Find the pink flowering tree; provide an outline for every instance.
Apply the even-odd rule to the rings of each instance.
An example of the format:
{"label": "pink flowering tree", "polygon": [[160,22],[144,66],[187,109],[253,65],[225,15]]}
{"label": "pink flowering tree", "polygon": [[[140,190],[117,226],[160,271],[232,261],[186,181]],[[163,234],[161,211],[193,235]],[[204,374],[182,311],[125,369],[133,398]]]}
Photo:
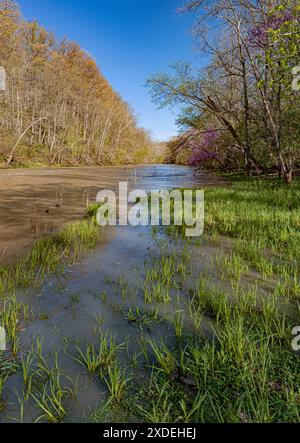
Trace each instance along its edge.
{"label": "pink flowering tree", "polygon": [[209,130],[201,135],[200,139],[191,139],[190,143],[190,147],[192,151],[192,154],[190,160],[190,165],[193,166],[200,167],[205,163],[210,160],[216,159],[218,156],[216,149],[216,144],[220,136],[220,131],[213,130]]}
{"label": "pink flowering tree", "polygon": [[183,150],[190,152],[190,156],[188,162],[192,166],[197,167],[201,167],[205,163],[210,160],[218,159],[218,155],[216,147],[222,133],[218,130],[210,129],[204,132],[200,132],[195,129],[190,129],[182,135],[179,139],[177,145],[177,151],[178,153]]}

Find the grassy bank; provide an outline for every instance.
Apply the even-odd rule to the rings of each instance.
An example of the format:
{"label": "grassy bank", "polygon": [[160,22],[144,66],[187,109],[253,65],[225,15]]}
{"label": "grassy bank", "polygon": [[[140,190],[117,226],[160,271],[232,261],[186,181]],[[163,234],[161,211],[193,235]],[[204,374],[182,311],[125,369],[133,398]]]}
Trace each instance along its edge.
{"label": "grassy bank", "polygon": [[[300,230],[300,204],[298,182],[288,189],[276,181],[262,180],[234,181],[231,187],[206,190],[206,241],[219,249],[219,253],[204,275],[193,275],[193,279],[197,279],[196,289],[185,291],[173,316],[169,316],[171,343],[168,336],[155,343],[149,334],[144,334],[140,349],[141,361],[137,363],[140,385],[130,382],[131,368],[122,373],[115,364],[105,380],[111,389],[108,404],[102,406],[92,415],[95,421],[141,420],[147,422],[257,422],[261,423],[278,422],[300,422],[300,376],[299,355],[292,350],[292,330],[300,321],[299,254]],[[172,302],[171,286],[182,287],[182,282],[187,276],[187,261],[167,255],[146,271],[144,285],[145,301],[151,310],[159,304],[167,304]],[[221,290],[218,285],[212,284],[210,276],[217,266],[221,285],[223,280],[231,283],[229,290]],[[174,226],[166,230],[171,241],[183,235],[182,229]],[[211,338],[204,333],[204,326],[207,322],[214,332]],[[173,263],[181,264],[182,275]],[[149,299],[149,280],[152,284],[151,295]]]}

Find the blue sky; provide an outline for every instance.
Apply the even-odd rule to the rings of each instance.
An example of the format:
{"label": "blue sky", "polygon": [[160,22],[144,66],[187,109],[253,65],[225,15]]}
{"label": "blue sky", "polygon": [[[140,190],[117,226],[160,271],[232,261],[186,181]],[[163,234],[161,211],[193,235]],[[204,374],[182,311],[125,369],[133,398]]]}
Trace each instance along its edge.
{"label": "blue sky", "polygon": [[182,5],[183,0],[33,0],[18,0],[24,17],[29,20],[36,19],[47,28],[53,31],[59,38],[65,36],[69,39],[77,42],[94,57],[105,76],[112,85],[133,108],[138,116],[140,125],[150,130],[156,138],[162,140],[176,134],[175,116],[171,110],[159,110],[152,104],[144,84],[149,75],[168,70],[169,65],[178,60],[186,60],[198,63],[190,33],[193,18],[189,16],[178,16],[175,9]]}

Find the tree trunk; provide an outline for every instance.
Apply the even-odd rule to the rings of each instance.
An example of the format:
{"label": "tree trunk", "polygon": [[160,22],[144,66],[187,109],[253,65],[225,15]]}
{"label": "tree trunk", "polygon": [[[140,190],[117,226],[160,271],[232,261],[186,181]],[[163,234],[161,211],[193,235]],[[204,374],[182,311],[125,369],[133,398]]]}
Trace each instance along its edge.
{"label": "tree trunk", "polygon": [[284,179],[286,184],[289,185],[292,183],[293,177],[293,173],[292,169],[290,169],[286,171],[284,175]]}

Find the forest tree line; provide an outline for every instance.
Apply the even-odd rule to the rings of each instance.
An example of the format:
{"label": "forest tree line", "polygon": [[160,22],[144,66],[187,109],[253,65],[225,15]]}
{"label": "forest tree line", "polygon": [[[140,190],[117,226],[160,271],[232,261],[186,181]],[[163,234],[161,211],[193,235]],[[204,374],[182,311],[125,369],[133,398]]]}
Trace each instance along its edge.
{"label": "forest tree line", "polygon": [[180,9],[179,13],[190,13],[195,15],[195,25],[193,32],[199,55],[203,55],[207,61],[201,70],[187,63],[178,63],[174,65],[172,74],[160,74],[150,78],[148,82],[153,101],[160,106],[170,106],[182,109],[178,121],[182,133],[168,142],[169,155],[168,161],[186,163],[196,166],[222,169],[245,170],[248,174],[265,173],[276,173],[288,183],[292,181],[293,175],[300,169],[300,87],[300,83],[295,76],[300,73],[300,4],[298,0],[190,0]]}
{"label": "forest tree line", "polygon": [[110,165],[136,163],[151,161],[155,155],[157,147],[147,132],[138,126],[136,118],[129,106],[113,89],[101,73],[94,60],[76,44],[65,39],[58,41],[54,34],[46,30],[35,21],[29,22],[23,19],[16,3],[10,0],[0,0],[0,65],[6,70],[6,92],[0,92],[0,165],[33,165],[37,164],[60,165]]}

